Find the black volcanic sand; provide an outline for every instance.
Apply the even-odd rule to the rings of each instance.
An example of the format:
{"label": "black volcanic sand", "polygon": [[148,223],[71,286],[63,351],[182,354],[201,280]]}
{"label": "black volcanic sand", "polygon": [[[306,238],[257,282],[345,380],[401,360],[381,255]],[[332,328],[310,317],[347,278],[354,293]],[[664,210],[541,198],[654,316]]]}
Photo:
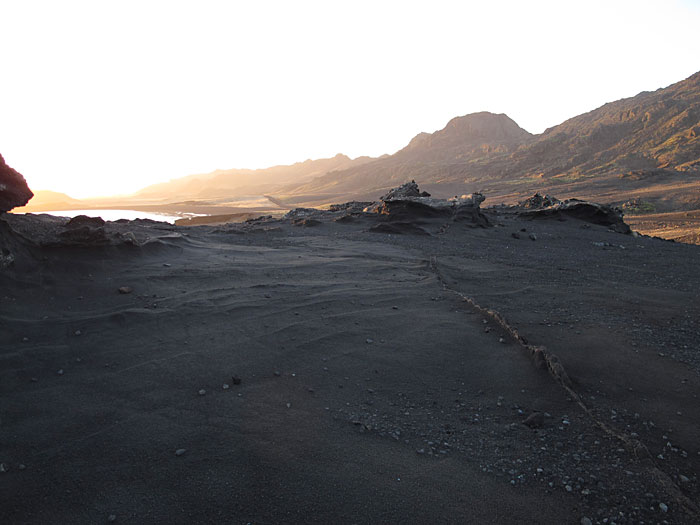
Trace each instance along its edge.
{"label": "black volcanic sand", "polygon": [[[165,523],[400,523],[696,523],[700,438],[699,247],[616,233],[575,220],[522,220],[510,213],[491,211],[493,227],[484,229],[430,218],[417,226],[430,235],[368,232],[377,220],[367,216],[295,226],[288,221],[187,228],[143,222],[107,225],[150,241],[142,246],[36,248],[0,230],[16,262],[0,272],[0,523]],[[545,370],[536,368],[522,345],[463,297],[500,312],[532,344],[543,345],[559,357],[573,383],[568,391]],[[533,412],[541,415],[541,429],[522,424]],[[26,217],[6,217],[17,230],[27,229]]]}

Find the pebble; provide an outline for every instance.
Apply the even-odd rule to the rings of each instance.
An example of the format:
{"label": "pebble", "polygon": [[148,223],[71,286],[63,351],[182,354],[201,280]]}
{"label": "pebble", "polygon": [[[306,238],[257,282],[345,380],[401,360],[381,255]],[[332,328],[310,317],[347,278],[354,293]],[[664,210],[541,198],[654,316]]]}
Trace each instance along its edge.
{"label": "pebble", "polygon": [[176,456],[181,456],[186,453],[187,449],[181,448],[176,450],[175,453]]}
{"label": "pebble", "polygon": [[392,306],[393,311],[394,310],[398,310],[398,306]]}
{"label": "pebble", "polygon": [[506,341],[505,339],[501,337],[500,339],[499,337],[499,343],[505,343]]}
{"label": "pebble", "polygon": [[117,518],[117,516],[113,514],[112,514],[108,516],[107,521],[110,522],[115,522]]}
{"label": "pebble", "polygon": [[590,518],[586,517],[582,517],[580,521],[580,524],[583,525],[592,525],[592,522]]}
{"label": "pebble", "polygon": [[4,473],[8,472],[8,469],[4,463],[0,463],[0,473]]}
{"label": "pebble", "polygon": [[57,372],[57,375],[62,375],[64,374],[64,370],[63,369],[59,369]]}
{"label": "pebble", "polygon": [[223,390],[226,390],[230,388],[230,386],[228,384],[224,383],[222,387]]}
{"label": "pebble", "polygon": [[123,286],[117,289],[120,294],[128,294],[132,293],[132,288],[127,286]]}
{"label": "pebble", "polygon": [[367,338],[366,341],[367,344],[373,344],[374,342],[374,340],[369,338]]}
{"label": "pebble", "polygon": [[537,237],[535,233],[531,233],[530,232],[529,237],[532,241],[536,241],[537,239]]}
{"label": "pebble", "polygon": [[279,371],[274,371],[273,374],[275,377],[279,377],[281,376],[281,372]]}
{"label": "pebble", "polygon": [[22,340],[24,342],[29,342],[29,338],[27,337],[23,337]]}
{"label": "pebble", "polygon": [[74,333],[75,336],[79,336],[83,334],[82,333],[81,330],[76,330]]}
{"label": "pebble", "polygon": [[200,389],[198,392],[198,393],[200,396],[204,396],[206,394],[206,390],[204,389]]}
{"label": "pebble", "polygon": [[288,409],[291,408],[291,403],[286,403],[286,406]]}
{"label": "pebble", "polygon": [[24,470],[26,469],[26,465],[22,464],[19,464],[18,467],[19,470]]}
{"label": "pebble", "polygon": [[679,478],[682,483],[686,483],[690,481],[690,480],[687,476],[683,475],[679,475]]}
{"label": "pebble", "polygon": [[664,513],[668,512],[668,507],[665,503],[661,502],[660,504],[659,502],[659,509]]}

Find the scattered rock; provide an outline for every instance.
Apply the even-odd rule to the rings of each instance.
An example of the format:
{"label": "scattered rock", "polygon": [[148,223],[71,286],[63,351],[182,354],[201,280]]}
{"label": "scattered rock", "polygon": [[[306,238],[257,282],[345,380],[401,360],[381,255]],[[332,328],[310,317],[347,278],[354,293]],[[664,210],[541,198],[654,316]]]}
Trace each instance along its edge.
{"label": "scattered rock", "polygon": [[182,448],[176,450],[175,453],[176,456],[180,456],[184,455],[187,451],[187,449]]}
{"label": "scattered rock", "polygon": [[230,388],[229,384],[224,383],[222,387],[223,390],[228,390]]}
{"label": "scattered rock", "polygon": [[107,521],[110,522],[115,522],[117,520],[117,516],[113,514],[112,514],[108,516]]}
{"label": "scattered rock", "polygon": [[132,288],[131,288],[127,286],[124,286],[117,289],[120,294],[128,294],[132,293]]}
{"label": "scattered rock", "polygon": [[519,233],[516,232],[512,232],[514,233],[511,233],[511,237],[515,239],[520,239],[520,237]]}
{"label": "scattered rock", "polygon": [[62,375],[64,374],[64,370],[63,369],[59,369],[57,372],[57,375]]}
{"label": "scattered rock", "polygon": [[532,241],[536,241],[537,239],[537,237],[535,233],[531,233],[530,232],[529,237]]}
{"label": "scattered rock", "polygon": [[586,517],[582,517],[580,521],[580,524],[583,525],[592,525],[592,522],[590,518]]}
{"label": "scattered rock", "polygon": [[198,392],[198,393],[200,396],[204,396],[206,394],[206,390],[204,389],[200,389]]}
{"label": "scattered rock", "polygon": [[660,504],[659,502],[659,509],[662,511],[660,512],[667,513],[668,511],[668,507],[665,503],[661,502]]}

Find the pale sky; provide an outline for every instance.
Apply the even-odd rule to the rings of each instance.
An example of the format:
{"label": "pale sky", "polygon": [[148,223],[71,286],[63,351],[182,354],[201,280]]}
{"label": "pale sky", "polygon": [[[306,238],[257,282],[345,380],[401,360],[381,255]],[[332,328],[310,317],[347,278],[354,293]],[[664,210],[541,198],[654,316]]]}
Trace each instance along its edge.
{"label": "pale sky", "polygon": [[396,152],[419,132],[440,130],[451,118],[478,111],[505,113],[533,134],[608,102],[672,84],[700,70],[700,0],[512,1],[295,1],[0,0],[0,151],[10,165],[25,175],[32,189],[50,189],[78,197],[128,193],[152,183],[220,168],[258,168],[344,153],[352,157]]}

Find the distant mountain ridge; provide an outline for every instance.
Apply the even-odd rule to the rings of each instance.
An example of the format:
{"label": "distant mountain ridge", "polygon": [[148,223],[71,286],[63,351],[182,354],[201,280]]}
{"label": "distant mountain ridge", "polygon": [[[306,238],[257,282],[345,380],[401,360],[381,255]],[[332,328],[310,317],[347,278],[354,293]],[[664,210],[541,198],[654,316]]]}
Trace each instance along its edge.
{"label": "distant mountain ridge", "polygon": [[244,169],[217,170],[210,173],[192,175],[144,188],[135,194],[136,198],[183,199],[224,199],[244,194],[263,194],[279,189],[281,185],[303,182],[324,174],[359,166],[374,159],[367,157],[361,157],[354,159],[340,153],[331,158],[304,161],[287,166],[285,165],[256,170]]}
{"label": "distant mountain ridge", "polygon": [[[468,190],[487,189],[490,195],[514,200],[517,196],[543,189],[561,193],[576,192],[593,197],[619,197],[655,186],[667,186],[671,179],[680,183],[687,182],[694,188],[700,177],[700,72],[666,88],[613,102],[548,129],[540,135],[531,135],[506,116],[483,112],[455,118],[443,129],[431,134],[420,133],[403,149],[391,156],[356,167],[323,176],[285,189],[290,199],[296,194],[306,195],[315,191],[324,194],[335,192],[344,198],[375,194],[406,180],[414,179],[430,191],[443,196]],[[672,196],[651,195],[659,200],[679,197],[685,206],[700,207],[700,194],[694,190],[692,196],[682,196],[683,191],[676,188]]]}

